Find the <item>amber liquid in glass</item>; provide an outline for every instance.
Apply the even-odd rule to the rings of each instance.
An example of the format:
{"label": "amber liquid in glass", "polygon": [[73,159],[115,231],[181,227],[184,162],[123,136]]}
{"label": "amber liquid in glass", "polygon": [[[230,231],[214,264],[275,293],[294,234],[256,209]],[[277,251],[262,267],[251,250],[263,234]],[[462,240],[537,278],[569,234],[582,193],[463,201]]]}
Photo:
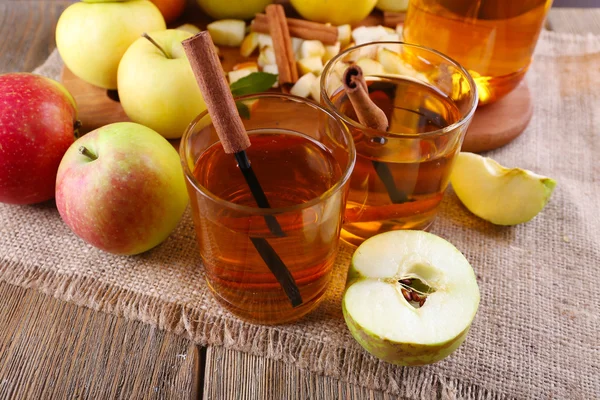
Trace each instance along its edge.
{"label": "amber liquid in glass", "polygon": [[528,68],[546,14],[553,0],[411,0],[404,28],[404,41],[433,48],[451,57],[468,70],[473,77],[478,88],[481,105],[494,102],[514,89],[523,78]]}
{"label": "amber liquid in glass", "polygon": [[[202,249],[205,272],[209,287],[221,303],[237,315],[252,322],[274,324],[298,319],[316,307],[330,280],[341,222],[341,201],[335,210],[318,201],[314,206],[275,215],[285,235],[279,238],[270,231],[263,216],[223,209],[201,210],[202,202],[191,201],[199,243]],[[303,135],[278,131],[274,133],[256,133],[250,135],[251,146],[246,150],[253,169],[272,208],[296,206],[317,198],[337,183],[342,173],[339,164],[321,144]],[[199,183],[219,198],[238,205],[258,207],[232,154],[225,154],[220,143],[216,143],[206,150],[197,161],[194,175]],[[300,291],[303,301],[301,306],[293,308],[280,285],[250,241],[250,237],[265,238],[291,272]]]}
{"label": "amber liquid in glass", "polygon": [[[408,79],[377,77],[367,77],[370,96],[387,115],[390,125],[386,137],[380,137],[377,132],[350,126],[356,147],[357,159],[351,179],[342,236],[345,241],[358,245],[364,240],[376,234],[396,229],[426,229],[433,221],[436,209],[441,201],[448,182],[452,163],[460,148],[460,135],[440,135],[436,134],[420,136],[416,134],[436,131],[457,122],[460,118],[459,109],[451,99],[433,87]],[[351,103],[344,92],[340,91],[331,98],[339,112],[356,122],[357,118]],[[387,177],[392,179],[397,193],[393,197],[385,182]]]}

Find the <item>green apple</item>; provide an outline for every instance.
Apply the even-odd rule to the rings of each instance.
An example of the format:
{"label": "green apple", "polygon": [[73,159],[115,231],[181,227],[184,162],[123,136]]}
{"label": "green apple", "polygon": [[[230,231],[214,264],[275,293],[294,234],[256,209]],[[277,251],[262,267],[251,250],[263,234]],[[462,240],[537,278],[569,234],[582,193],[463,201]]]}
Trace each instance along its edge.
{"label": "green apple", "polygon": [[188,196],[178,153],[168,141],[152,130],[136,123],[126,122],[107,125],[89,133],[76,141],[66,152],[59,166],[56,182],[56,204],[61,217],[71,230],[88,243],[110,253],[126,255],[138,254],[156,246],[166,239],[179,222],[188,203]]}
{"label": "green apple", "polygon": [[399,12],[403,12],[407,10],[408,6],[409,0],[378,0],[378,1],[375,7],[383,11]]}
{"label": "green apple", "polygon": [[439,361],[451,354],[465,339],[478,308],[480,296],[474,272],[466,258],[451,244],[438,236],[422,231],[392,231],[372,237],[361,244],[353,256],[342,304],[344,317],[352,335],[368,352],[385,361],[401,365],[423,365]]}
{"label": "green apple", "polygon": [[78,77],[94,85],[108,89],[117,89],[117,70],[121,58],[129,46],[145,32],[159,31],[166,29],[164,18],[158,8],[151,2],[147,0],[115,1],[104,1],[96,0],[76,3],[68,7],[59,18],[56,29],[56,41],[58,50],[67,67]]}
{"label": "green apple", "polygon": [[483,219],[498,225],[514,225],[528,221],[535,217],[546,205],[557,183],[552,179],[521,168],[505,168],[492,159],[468,152],[461,152],[457,158],[451,174],[450,181],[455,192],[463,204],[474,214]]}
{"label": "green apple", "polygon": [[247,20],[253,18],[255,14],[263,12],[267,5],[271,4],[275,0],[197,0],[197,2],[203,11],[214,19],[225,19],[230,18]]}
{"label": "green apple", "polygon": [[134,42],[125,53],[118,68],[118,82],[120,102],[127,116],[134,122],[142,124],[156,131],[168,139],[180,138],[191,121],[198,115],[205,110],[206,106],[181,43],[193,34],[178,30],[165,30],[163,31],[150,33]]}
{"label": "green apple", "polygon": [[324,23],[330,23],[334,25],[354,24],[358,23],[367,17],[371,12],[375,6],[377,0],[357,0],[353,1],[343,0],[290,0],[291,4],[302,17],[309,20]]}

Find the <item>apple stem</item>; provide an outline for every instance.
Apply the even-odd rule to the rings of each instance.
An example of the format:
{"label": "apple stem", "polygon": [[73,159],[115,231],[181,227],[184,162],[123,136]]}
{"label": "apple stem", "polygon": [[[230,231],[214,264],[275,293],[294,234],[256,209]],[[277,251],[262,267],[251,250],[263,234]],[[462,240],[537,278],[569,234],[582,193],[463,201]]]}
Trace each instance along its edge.
{"label": "apple stem", "polygon": [[164,54],[166,58],[171,59],[171,58],[163,48],[152,38],[146,33],[145,32],[141,35],[149,41],[156,47]]}
{"label": "apple stem", "polygon": [[92,152],[84,146],[80,146],[78,150],[79,150],[79,153],[91,159],[91,160],[95,160],[98,158],[97,155]]}

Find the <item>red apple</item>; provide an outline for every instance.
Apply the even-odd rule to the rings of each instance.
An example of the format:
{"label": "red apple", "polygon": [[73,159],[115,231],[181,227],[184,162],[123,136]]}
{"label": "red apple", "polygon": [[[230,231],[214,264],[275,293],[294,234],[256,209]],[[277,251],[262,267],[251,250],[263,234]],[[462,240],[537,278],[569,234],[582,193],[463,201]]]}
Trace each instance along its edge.
{"label": "red apple", "polygon": [[179,222],[188,203],[188,197],[183,172],[178,153],[168,141],[150,128],[132,122],[124,122],[107,125],[87,134],[79,139],[68,149],[61,162],[56,181],[56,205],[63,220],[77,235],[90,244],[105,251],[116,254],[129,255],[141,253],[157,245],[167,238]]}
{"label": "red apple", "polygon": [[169,23],[175,21],[183,12],[185,8],[186,2],[185,0],[151,0],[157,7],[161,12],[166,22]]}
{"label": "red apple", "polygon": [[74,134],[78,125],[76,104],[69,92],[59,83],[48,78],[28,73],[8,73],[0,76],[0,202],[15,204],[33,204],[54,198],[56,175],[61,159],[68,148],[74,141]]}

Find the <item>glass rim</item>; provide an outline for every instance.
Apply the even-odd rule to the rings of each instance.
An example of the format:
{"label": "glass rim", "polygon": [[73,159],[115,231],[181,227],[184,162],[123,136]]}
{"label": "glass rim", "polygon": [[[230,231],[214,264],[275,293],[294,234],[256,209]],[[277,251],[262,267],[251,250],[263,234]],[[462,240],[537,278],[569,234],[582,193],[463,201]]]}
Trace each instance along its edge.
{"label": "glass rim", "polygon": [[238,211],[255,215],[264,215],[279,214],[308,208],[330,198],[344,186],[350,178],[356,161],[356,154],[354,142],[351,134],[347,126],[343,123],[330,111],[316,103],[307,99],[297,96],[281,93],[265,92],[263,93],[251,94],[239,96],[234,96],[234,101],[239,101],[259,98],[269,98],[290,100],[307,105],[326,115],[333,120],[340,128],[347,141],[347,148],[349,155],[348,165],[343,170],[341,177],[329,188],[318,196],[311,199],[303,203],[295,204],[290,206],[275,208],[263,208],[247,206],[234,203],[221,198],[213,193],[204,186],[199,183],[191,171],[187,162],[186,152],[187,148],[187,140],[198,123],[209,114],[207,110],[203,111],[188,125],[181,138],[179,152],[180,159],[185,177],[189,181],[196,191],[217,204]]}
{"label": "glass rim", "polygon": [[358,122],[353,120],[342,113],[335,106],[327,93],[326,79],[334,64],[349,53],[361,48],[375,45],[394,44],[398,44],[404,47],[409,47],[419,49],[436,55],[447,61],[455,67],[466,77],[469,84],[472,88],[473,96],[468,113],[463,116],[457,121],[443,128],[432,131],[414,134],[388,132],[367,128],[369,131],[378,132],[383,136],[390,140],[399,139],[420,139],[424,137],[436,136],[441,136],[453,131],[461,127],[471,120],[477,108],[479,100],[477,86],[472,77],[464,67],[452,58],[432,48],[400,41],[376,41],[350,47],[338,54],[328,62],[322,72],[320,80],[320,95],[329,110],[330,108],[335,115],[351,127],[364,131],[366,127]]}

